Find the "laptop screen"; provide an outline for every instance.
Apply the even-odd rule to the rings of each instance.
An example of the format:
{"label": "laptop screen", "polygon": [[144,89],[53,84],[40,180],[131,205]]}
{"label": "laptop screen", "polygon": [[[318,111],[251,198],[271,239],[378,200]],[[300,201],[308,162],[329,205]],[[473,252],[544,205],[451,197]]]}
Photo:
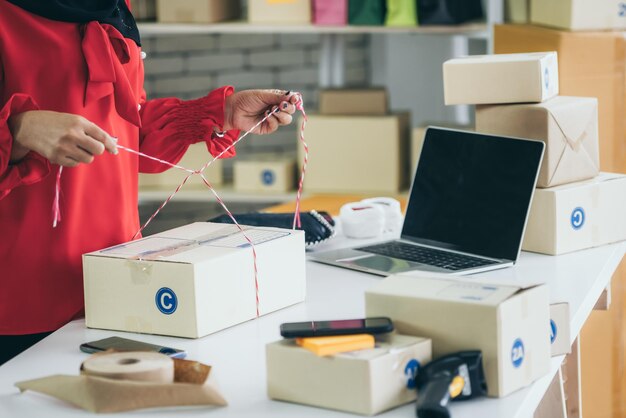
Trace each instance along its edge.
{"label": "laptop screen", "polygon": [[544,146],[542,142],[499,137],[468,132],[429,128],[426,134],[409,201],[402,233],[403,238],[415,242],[499,259],[516,260],[518,255]]}

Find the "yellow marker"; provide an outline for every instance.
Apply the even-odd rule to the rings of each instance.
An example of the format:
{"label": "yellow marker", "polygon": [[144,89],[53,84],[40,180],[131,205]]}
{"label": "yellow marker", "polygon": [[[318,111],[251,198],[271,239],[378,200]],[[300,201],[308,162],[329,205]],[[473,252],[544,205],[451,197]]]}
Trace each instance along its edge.
{"label": "yellow marker", "polygon": [[375,347],[375,340],[373,336],[369,334],[354,334],[356,335],[335,336],[300,338],[296,338],[296,343],[300,346],[314,353],[319,356],[323,356],[364,349],[370,349]]}
{"label": "yellow marker", "polygon": [[457,397],[461,394],[463,389],[465,385],[465,381],[463,377],[460,376],[456,376],[451,383],[449,387],[449,392],[452,399],[453,399]]}

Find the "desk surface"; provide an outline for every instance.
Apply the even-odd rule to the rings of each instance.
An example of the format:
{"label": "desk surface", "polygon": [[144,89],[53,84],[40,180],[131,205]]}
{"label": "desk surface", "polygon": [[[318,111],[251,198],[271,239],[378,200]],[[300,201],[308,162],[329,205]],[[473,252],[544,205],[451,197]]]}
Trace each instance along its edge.
{"label": "desk surface", "polygon": [[[195,340],[86,329],[83,321],[74,321],[0,368],[0,417],[76,417],[93,415],[48,397],[33,393],[19,394],[14,382],[55,374],[77,374],[80,363],[87,357],[78,350],[79,343],[115,335],[188,350],[188,357],[214,366],[214,374],[229,404],[226,408],[212,410],[193,408],[177,410],[178,416],[247,417],[346,417],[354,415],[269,400],[266,395],[265,344],[279,339],[279,323],[286,322],[319,319],[353,318],[364,316],[364,291],[382,278],[375,276],[309,262],[307,266],[307,302],[293,306],[201,339]],[[535,281],[548,283],[553,301],[566,301],[570,303],[572,341],[575,338],[626,251],[626,242],[608,246],[557,257],[523,253],[516,267],[481,274],[480,277],[506,282]],[[550,374],[526,388],[502,399],[485,399],[453,404],[451,408],[454,418],[493,417],[530,418],[563,360],[561,356],[552,359]],[[412,404],[387,412],[384,417],[414,417],[414,411]],[[171,410],[140,411],[116,416],[148,416],[164,417],[173,416]],[[327,243],[325,248],[353,244],[345,239],[338,239],[333,243]]]}

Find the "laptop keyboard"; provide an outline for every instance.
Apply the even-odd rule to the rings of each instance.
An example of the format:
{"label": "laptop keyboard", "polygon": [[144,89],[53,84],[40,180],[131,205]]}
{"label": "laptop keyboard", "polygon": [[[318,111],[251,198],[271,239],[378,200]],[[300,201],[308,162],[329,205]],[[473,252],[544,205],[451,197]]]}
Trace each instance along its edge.
{"label": "laptop keyboard", "polygon": [[397,241],[383,243],[359,248],[355,249],[357,250],[385,256],[392,257],[443,268],[455,271],[479,267],[496,264],[496,261],[487,260],[479,258],[416,245],[412,245]]}

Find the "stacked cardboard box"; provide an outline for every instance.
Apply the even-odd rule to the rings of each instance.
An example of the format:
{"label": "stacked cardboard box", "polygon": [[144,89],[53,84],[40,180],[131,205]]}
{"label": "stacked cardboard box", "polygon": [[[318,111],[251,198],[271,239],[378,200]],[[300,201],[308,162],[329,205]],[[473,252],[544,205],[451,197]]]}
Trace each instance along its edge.
{"label": "stacked cardboard box", "polygon": [[395,194],[408,186],[409,117],[408,113],[392,114],[388,112],[386,91],[379,89],[370,90],[329,90],[320,92],[320,114],[309,116],[306,134],[306,140],[310,147],[309,162],[304,187],[306,192],[337,193],[388,193]]}
{"label": "stacked cardboard box", "polygon": [[[626,173],[626,140],[625,129],[626,113],[624,104],[626,71],[625,46],[623,33],[603,30],[611,25],[596,27],[599,31],[585,31],[558,30],[555,21],[536,17],[540,9],[535,9],[531,20],[538,24],[548,24],[555,29],[530,25],[497,25],[494,31],[495,53],[529,52],[551,50],[556,50],[559,55],[560,89],[563,94],[597,97],[599,106],[600,166],[603,171]],[[609,312],[593,311],[581,333],[581,351],[583,414],[587,416],[624,416],[626,412],[626,356],[622,327],[626,319],[624,306],[626,282],[626,263],[613,276],[614,304]],[[555,9],[557,15],[571,16],[574,10],[578,18],[566,23],[570,26],[563,29],[582,29],[580,18],[592,20],[583,24],[590,29],[599,11],[617,14],[623,5],[614,0],[605,0],[590,2],[558,1],[539,1],[547,6],[565,8],[560,11]],[[580,13],[580,7],[594,6],[597,10],[590,13]],[[588,197],[597,202],[597,193],[589,189]],[[578,211],[573,218],[577,220],[582,219]],[[606,207],[613,205],[609,202],[601,202]],[[568,24],[572,22],[578,22],[575,28]],[[626,15],[622,14],[621,19],[626,19]]]}

